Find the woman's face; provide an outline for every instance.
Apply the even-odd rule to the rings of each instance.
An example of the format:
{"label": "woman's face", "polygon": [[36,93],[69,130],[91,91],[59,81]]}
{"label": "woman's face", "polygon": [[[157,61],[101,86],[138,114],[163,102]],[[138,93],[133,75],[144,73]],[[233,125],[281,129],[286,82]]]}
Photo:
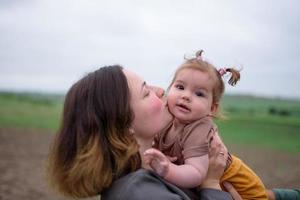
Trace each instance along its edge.
{"label": "woman's face", "polygon": [[142,80],[139,76],[132,72],[124,69],[124,73],[127,78],[131,95],[131,101],[130,103],[134,113],[134,120],[132,126],[136,136],[145,139],[154,139],[155,134],[159,133],[162,129],[166,127],[169,122],[171,121],[172,117],[168,110],[166,106],[166,102],[162,99],[163,95],[163,90],[159,88],[150,86],[146,84],[144,80]]}

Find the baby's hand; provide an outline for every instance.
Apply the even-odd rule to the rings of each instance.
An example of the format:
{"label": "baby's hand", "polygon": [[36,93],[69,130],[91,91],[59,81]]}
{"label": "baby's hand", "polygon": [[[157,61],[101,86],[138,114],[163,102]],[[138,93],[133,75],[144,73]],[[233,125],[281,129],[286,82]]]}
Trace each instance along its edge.
{"label": "baby's hand", "polygon": [[173,163],[173,162],[177,161],[177,157],[174,157],[166,156],[169,160],[169,161]]}
{"label": "baby's hand", "polygon": [[[152,148],[150,148],[144,152],[144,157],[147,165],[148,163],[154,171],[162,177],[165,177],[168,172],[169,168],[170,161],[168,157],[166,156],[160,151],[156,149]],[[170,158],[173,159],[175,158]]]}

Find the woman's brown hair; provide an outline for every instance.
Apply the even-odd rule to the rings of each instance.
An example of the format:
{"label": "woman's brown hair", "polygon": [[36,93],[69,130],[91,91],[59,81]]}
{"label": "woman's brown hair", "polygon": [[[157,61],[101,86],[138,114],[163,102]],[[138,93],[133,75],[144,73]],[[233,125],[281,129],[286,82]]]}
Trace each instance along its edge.
{"label": "woman's brown hair", "polygon": [[67,196],[81,198],[96,195],[109,186],[113,180],[127,172],[139,169],[142,161],[138,152],[139,147],[134,137],[130,134],[129,129],[134,117],[130,105],[130,93],[126,77],[122,71],[122,67],[118,65],[114,65],[101,68],[93,72],[88,74],[73,85],[66,95],[65,100],[61,126],[51,147],[49,156],[48,177],[50,184],[59,192]]}

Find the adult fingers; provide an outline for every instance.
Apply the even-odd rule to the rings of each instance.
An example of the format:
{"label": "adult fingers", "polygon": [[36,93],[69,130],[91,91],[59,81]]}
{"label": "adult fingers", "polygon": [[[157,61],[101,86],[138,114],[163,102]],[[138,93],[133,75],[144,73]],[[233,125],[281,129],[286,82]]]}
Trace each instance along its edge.
{"label": "adult fingers", "polygon": [[219,131],[215,130],[211,138],[210,137],[209,145],[213,145],[211,146],[216,145],[217,145],[221,143],[221,139],[219,137],[218,132]]}
{"label": "adult fingers", "polygon": [[230,194],[234,200],[242,200],[242,198],[232,185],[233,184],[231,184],[228,182],[224,182],[223,185],[225,188]]}
{"label": "adult fingers", "polygon": [[220,143],[224,151],[227,153],[228,151],[222,140],[219,135],[218,132],[215,132],[214,138],[212,138],[216,141],[214,142]]}
{"label": "adult fingers", "polygon": [[209,153],[209,157],[217,157],[218,155],[221,150],[221,144],[219,143],[214,142],[213,143],[214,139],[211,144],[210,146]]}
{"label": "adult fingers", "polygon": [[222,142],[220,138],[216,133],[212,138],[209,149],[209,156],[212,157],[216,157],[220,155],[223,155],[226,159],[228,156],[228,151],[227,149]]}

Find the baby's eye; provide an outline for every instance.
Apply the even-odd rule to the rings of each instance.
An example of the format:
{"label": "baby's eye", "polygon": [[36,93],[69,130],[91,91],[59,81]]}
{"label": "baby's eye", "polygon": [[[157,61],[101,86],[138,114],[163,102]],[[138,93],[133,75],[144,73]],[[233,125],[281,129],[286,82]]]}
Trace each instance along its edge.
{"label": "baby's eye", "polygon": [[176,84],[178,85],[175,85],[175,89],[176,88],[180,90],[184,90],[184,86],[180,84]]}
{"label": "baby's eye", "polygon": [[197,91],[195,92],[196,96],[203,97],[206,95],[204,93],[200,91]]}

